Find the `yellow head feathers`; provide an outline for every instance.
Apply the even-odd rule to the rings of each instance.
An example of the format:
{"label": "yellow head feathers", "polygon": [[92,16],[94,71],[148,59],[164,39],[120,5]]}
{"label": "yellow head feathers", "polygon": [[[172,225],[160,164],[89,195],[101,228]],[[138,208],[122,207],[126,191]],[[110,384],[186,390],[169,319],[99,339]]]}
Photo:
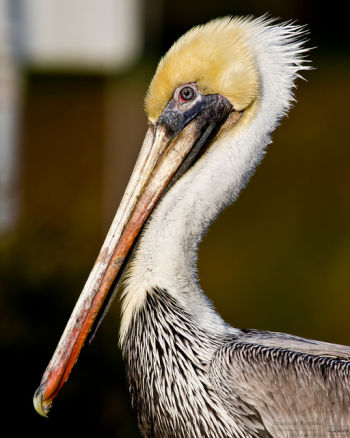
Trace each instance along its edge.
{"label": "yellow head feathers", "polygon": [[229,17],[212,21],[205,25],[193,28],[181,37],[170,49],[160,62],[148,90],[145,101],[145,109],[150,121],[155,122],[172,96],[173,92],[179,85],[191,82],[196,82],[199,90],[202,94],[220,94],[226,97],[237,111],[245,109],[258,95],[258,75],[252,54],[246,44],[243,22],[241,19],[230,19]]}

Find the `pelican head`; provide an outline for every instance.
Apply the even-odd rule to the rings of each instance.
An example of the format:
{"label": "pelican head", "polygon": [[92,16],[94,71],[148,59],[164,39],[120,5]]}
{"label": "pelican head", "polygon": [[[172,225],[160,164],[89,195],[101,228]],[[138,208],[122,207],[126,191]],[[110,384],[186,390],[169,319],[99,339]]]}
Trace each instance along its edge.
{"label": "pelican head", "polygon": [[[192,287],[195,282],[193,254],[203,231],[223,207],[234,200],[261,158],[266,146],[270,141],[270,134],[293,100],[292,88],[299,71],[306,68],[303,64],[302,28],[290,23],[276,24],[265,18],[222,18],[194,28],[181,37],[161,60],[147,92],[145,106],[149,127],[137,161],[125,193],[100,253],[34,398],[35,407],[40,414],[47,415],[53,399],[67,379],[97,316],[110,300],[111,292],[121,277],[138,236],[143,234],[132,261],[124,295],[123,316],[121,339],[122,344],[131,318],[142,304],[149,285],[170,288],[181,281]],[[207,326],[214,325],[216,316],[208,311]],[[182,265],[190,265],[189,273],[179,274]]]}

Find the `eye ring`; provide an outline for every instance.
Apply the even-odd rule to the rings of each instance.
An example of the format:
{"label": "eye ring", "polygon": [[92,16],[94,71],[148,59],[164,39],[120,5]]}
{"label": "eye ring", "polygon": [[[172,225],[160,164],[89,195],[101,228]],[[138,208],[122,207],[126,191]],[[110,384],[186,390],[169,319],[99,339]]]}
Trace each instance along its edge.
{"label": "eye ring", "polygon": [[189,85],[187,85],[185,86],[179,90],[178,95],[178,100],[180,103],[184,103],[189,102],[194,100],[197,94],[195,89]]}

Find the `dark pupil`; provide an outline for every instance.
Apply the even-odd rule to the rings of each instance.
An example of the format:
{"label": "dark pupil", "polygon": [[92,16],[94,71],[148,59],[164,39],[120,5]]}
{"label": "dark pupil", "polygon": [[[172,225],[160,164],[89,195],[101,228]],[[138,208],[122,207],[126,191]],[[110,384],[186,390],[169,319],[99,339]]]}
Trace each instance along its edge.
{"label": "dark pupil", "polygon": [[194,97],[194,92],[192,88],[190,87],[185,87],[181,90],[180,94],[183,100],[189,101],[193,99]]}

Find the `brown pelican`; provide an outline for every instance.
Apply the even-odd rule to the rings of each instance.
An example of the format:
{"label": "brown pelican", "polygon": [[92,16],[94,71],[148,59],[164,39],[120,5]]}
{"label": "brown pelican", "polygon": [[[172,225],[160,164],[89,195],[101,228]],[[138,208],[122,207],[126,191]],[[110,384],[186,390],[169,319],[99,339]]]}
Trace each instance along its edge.
{"label": "brown pelican", "polygon": [[310,340],[286,334],[233,328],[224,322],[200,289],[196,275],[196,256],[198,243],[205,230],[221,210],[235,199],[264,154],[271,133],[292,103],[294,81],[305,68],[304,29],[292,23],[277,24],[265,18],[222,18],[192,29],[179,39],[160,62],[147,94],[145,104],[149,126],[141,151],[124,196],[97,260],[34,398],[35,407],[39,413],[46,416],[54,398],[68,377],[97,316],[106,312],[113,290],[124,272],[123,311],[120,338],[132,402],[142,437],[277,437],[350,435],[350,347]]}

